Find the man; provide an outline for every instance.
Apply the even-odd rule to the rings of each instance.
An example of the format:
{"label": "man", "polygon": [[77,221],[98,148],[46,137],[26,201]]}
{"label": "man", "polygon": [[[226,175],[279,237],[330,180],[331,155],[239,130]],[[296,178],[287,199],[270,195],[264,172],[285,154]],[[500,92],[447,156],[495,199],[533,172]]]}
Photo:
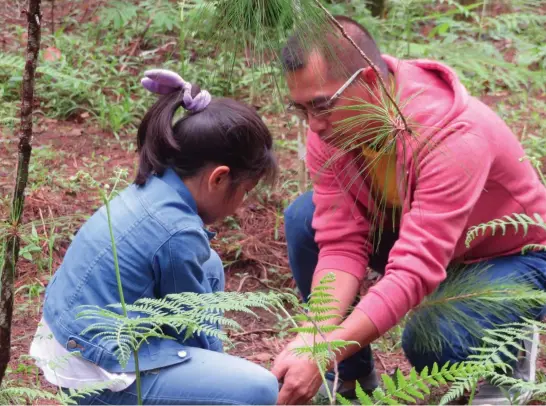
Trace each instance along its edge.
{"label": "man", "polygon": [[[546,254],[537,252],[523,256],[520,251],[526,244],[546,244],[546,233],[539,227],[530,227],[528,233],[485,233],[467,247],[464,239],[469,227],[516,213],[538,214],[546,219],[546,191],[530,163],[519,159],[526,155],[516,137],[499,117],[487,106],[468,94],[453,70],[441,63],[429,60],[403,61],[381,54],[372,37],[361,25],[346,17],[336,17],[347,33],[373,62],[387,87],[396,98],[410,129],[406,132],[404,123],[392,106],[386,121],[381,108],[386,99],[375,72],[345,38],[332,34],[323,35],[327,46],[302,44],[295,35],[288,41],[282,55],[290,95],[294,105],[305,116],[310,128],[307,140],[306,164],[313,178],[313,191],[299,197],[284,213],[290,266],[304,300],[328,271],[336,275],[333,293],[338,300],[340,329],[328,334],[328,339],[356,340],[361,346],[350,345],[336,357],[340,365],[341,393],[349,397],[357,379],[366,391],[379,385],[369,344],[394,326],[446,279],[448,266],[472,262],[484,270],[484,279],[492,281],[507,277],[531,283],[539,289],[546,289]],[[279,397],[279,405],[304,403],[317,393],[321,382],[316,364],[293,354],[290,349],[304,345],[306,337],[299,334],[275,360],[273,372],[283,384]],[[404,332],[403,347],[408,360],[419,370],[435,363],[464,361],[479,341],[462,326],[440,318],[437,325],[444,335],[456,334],[460,340],[435,352],[422,353],[416,350],[417,331],[409,325]],[[356,297],[368,266],[384,275],[356,304],[354,310],[344,319]],[[497,387],[483,387],[473,402],[499,404],[507,400]],[[473,314],[477,323],[487,329],[500,321],[483,314]],[[503,322],[518,320],[522,315],[515,310],[503,316]],[[540,317],[541,309],[532,309],[532,317]]]}

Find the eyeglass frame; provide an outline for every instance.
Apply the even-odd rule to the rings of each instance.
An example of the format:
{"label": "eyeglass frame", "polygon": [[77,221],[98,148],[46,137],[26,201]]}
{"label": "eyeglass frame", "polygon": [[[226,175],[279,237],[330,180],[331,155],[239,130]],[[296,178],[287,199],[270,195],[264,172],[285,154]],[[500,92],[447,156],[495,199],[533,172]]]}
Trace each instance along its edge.
{"label": "eyeglass frame", "polygon": [[325,117],[329,116],[330,113],[325,114],[324,111],[328,110],[347,88],[351,85],[361,72],[365,71],[368,68],[360,68],[335,92],[333,96],[328,99],[322,106],[315,107],[311,109],[309,109],[292,101],[288,105],[287,109],[289,110],[293,109],[296,111],[301,113],[306,116],[310,114],[316,117],[321,114]]}

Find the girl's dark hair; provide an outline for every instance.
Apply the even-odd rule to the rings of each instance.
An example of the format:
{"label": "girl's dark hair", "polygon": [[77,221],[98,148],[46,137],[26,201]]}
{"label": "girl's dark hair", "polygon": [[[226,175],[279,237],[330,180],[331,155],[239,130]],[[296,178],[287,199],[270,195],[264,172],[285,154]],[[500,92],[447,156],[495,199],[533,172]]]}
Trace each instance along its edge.
{"label": "girl's dark hair", "polygon": [[[244,180],[250,179],[258,181],[263,178],[265,182],[272,184],[276,180],[278,168],[273,149],[273,143],[270,131],[255,111],[245,104],[226,98],[214,98],[204,110],[196,113],[187,113],[173,125],[174,115],[179,107],[183,107],[183,91],[160,96],[159,100],[148,110],[138,129],[137,142],[140,159],[138,171],[135,181],[136,185],[144,185],[151,174],[162,174],[169,167],[173,168],[182,179],[193,176],[209,163],[229,166],[234,186]],[[198,86],[192,85],[192,98],[201,91]]]}

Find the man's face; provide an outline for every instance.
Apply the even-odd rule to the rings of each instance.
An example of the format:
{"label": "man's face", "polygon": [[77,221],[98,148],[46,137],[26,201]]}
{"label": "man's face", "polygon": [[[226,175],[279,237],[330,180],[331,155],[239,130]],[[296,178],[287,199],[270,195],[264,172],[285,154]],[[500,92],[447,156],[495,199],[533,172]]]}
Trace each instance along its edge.
{"label": "man's face", "polygon": [[346,106],[353,106],[360,103],[364,100],[370,99],[368,93],[362,85],[357,84],[360,78],[356,79],[330,107],[337,110],[329,112],[325,115],[320,114],[316,115],[309,112],[327,105],[328,100],[345,84],[345,79],[333,79],[332,75],[328,75],[328,66],[323,57],[317,52],[312,52],[309,57],[305,67],[296,71],[287,73],[287,81],[292,101],[298,106],[307,110],[306,118],[311,130],[319,135],[321,139],[333,144],[337,144],[336,140],[343,136],[351,135],[362,129],[361,126],[344,130],[342,134],[339,129],[340,121],[353,117],[363,112],[355,110],[337,109]]}

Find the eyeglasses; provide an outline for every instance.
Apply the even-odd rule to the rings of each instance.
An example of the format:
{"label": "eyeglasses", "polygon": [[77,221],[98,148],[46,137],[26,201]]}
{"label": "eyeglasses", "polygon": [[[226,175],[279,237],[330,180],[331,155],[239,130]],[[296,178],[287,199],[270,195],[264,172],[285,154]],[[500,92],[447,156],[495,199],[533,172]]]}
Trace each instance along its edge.
{"label": "eyeglasses", "polygon": [[309,103],[313,106],[310,109],[298,103],[292,102],[291,101],[287,107],[287,110],[293,112],[303,118],[307,118],[309,114],[316,117],[320,116],[323,118],[328,117],[331,113],[329,110],[341,95],[354,81],[362,71],[366,70],[366,68],[361,68],[354,73],[336,92],[333,96],[327,99],[326,101],[317,103],[316,105],[312,102]]}

